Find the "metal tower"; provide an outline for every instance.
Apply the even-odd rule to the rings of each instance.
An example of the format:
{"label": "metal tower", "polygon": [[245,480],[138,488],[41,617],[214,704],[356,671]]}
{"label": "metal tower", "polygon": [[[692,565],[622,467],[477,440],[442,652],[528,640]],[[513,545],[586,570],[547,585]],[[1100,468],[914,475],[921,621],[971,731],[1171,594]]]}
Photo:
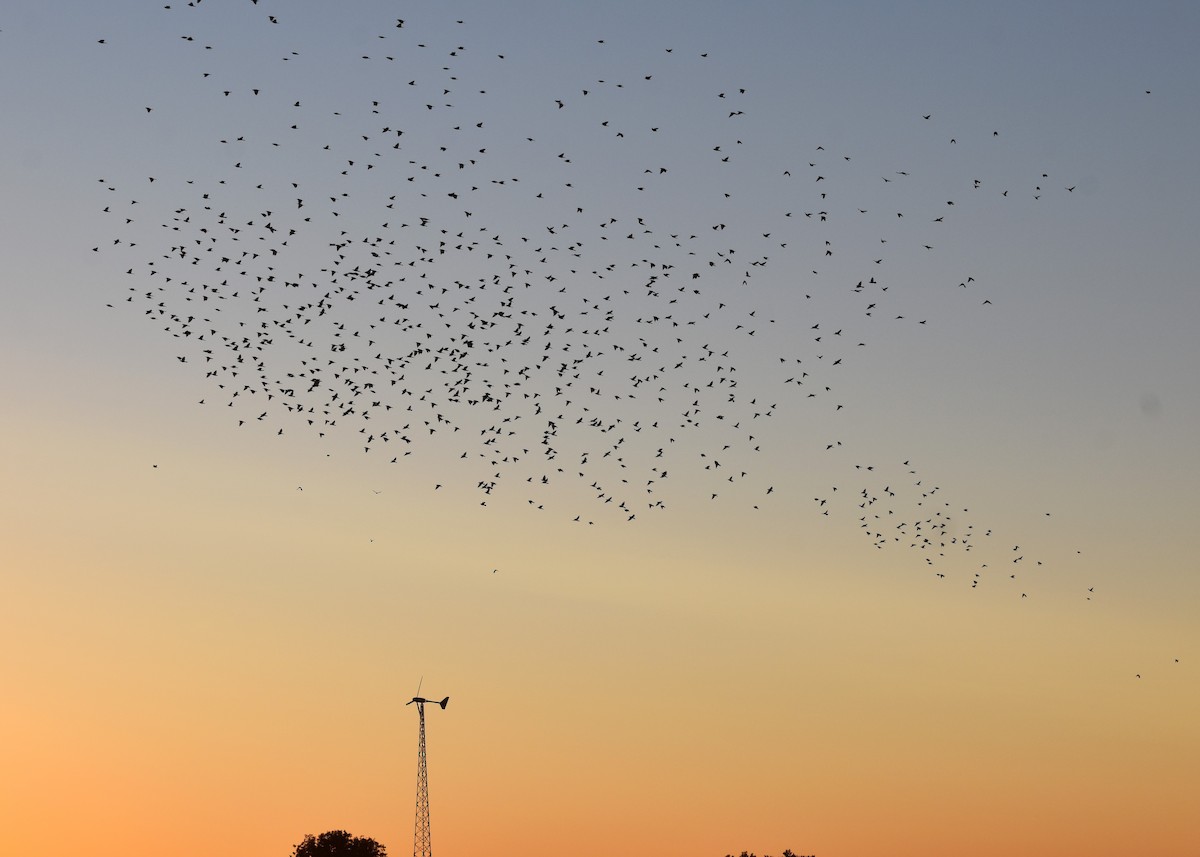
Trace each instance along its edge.
{"label": "metal tower", "polygon": [[416,704],[419,717],[419,737],[417,785],[413,857],[431,857],[431,845],[427,766],[424,704],[428,701],[438,705],[444,710],[449,702],[449,696],[439,701],[431,700],[416,696],[408,704]]}

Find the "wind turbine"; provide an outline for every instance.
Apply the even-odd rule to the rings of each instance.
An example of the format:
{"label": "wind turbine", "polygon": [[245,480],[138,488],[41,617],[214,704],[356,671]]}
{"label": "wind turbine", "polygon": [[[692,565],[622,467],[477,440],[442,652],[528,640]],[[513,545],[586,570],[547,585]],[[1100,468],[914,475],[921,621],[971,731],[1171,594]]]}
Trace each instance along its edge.
{"label": "wind turbine", "polygon": [[449,701],[448,696],[439,701],[427,699],[419,695],[423,676],[419,683],[417,693],[406,705],[416,704],[419,718],[418,776],[417,781],[416,816],[414,834],[414,857],[431,857],[431,844],[427,771],[425,720],[424,706],[427,702],[439,705],[444,711]]}

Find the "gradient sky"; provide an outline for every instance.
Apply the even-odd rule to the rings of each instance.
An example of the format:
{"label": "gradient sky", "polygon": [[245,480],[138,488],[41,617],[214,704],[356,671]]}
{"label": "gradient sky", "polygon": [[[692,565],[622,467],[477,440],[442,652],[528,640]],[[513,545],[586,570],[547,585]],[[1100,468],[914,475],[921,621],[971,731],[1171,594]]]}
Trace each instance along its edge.
{"label": "gradient sky", "polygon": [[[1200,9],[1189,3],[532,2],[38,2],[15,0],[0,15],[0,223],[3,431],[0,476],[0,853],[38,855],[224,854],[285,856],[304,835],[342,827],[407,855],[412,838],[417,690],[452,703],[428,712],[433,844],[440,855],[813,853],[823,856],[1200,854],[1200,582],[1194,545],[1200,404],[1196,221]],[[462,207],[415,197],[403,162],[342,178],[343,160],[367,158],[358,135],[401,126],[412,158],[436,159],[447,128],[439,112],[393,104],[450,76],[464,117],[487,120],[475,139],[522,184],[487,190],[476,217],[526,236],[580,206],[697,235],[698,259],[737,246],[747,264],[789,228],[789,243],[751,283],[698,280],[731,320],[777,318],[756,340],[713,324],[713,342],[734,352],[745,387],[779,404],[755,454],[730,452],[749,476],[720,496],[695,455],[723,437],[708,423],[680,445],[665,508],[625,521],[578,482],[556,482],[531,505],[514,477],[485,505],[451,443],[428,439],[396,468],[349,429],[318,436],[288,415],[229,407],[195,351],[148,316],[139,292],[165,285],[146,272],[179,238],[158,225],[227,178],[220,203],[243,220],[296,205],[288,181],[353,192],[341,219],[323,221],[285,263],[316,281],[340,232],[375,234],[370,194],[396,194],[395,222]],[[978,542],[937,555],[863,536],[856,492],[897,488],[896,516],[912,515],[931,486]],[[855,338],[826,398],[780,384],[775,348],[815,361],[813,323]],[[885,315],[864,316],[864,297],[835,287],[886,270]],[[643,309],[631,299],[617,336],[667,337],[629,320]],[[435,270],[449,279],[481,275],[453,257]],[[628,401],[597,412],[655,419]],[[588,294],[556,256],[558,282]],[[830,223],[797,222],[826,203]],[[653,448],[633,437],[630,459]]]}

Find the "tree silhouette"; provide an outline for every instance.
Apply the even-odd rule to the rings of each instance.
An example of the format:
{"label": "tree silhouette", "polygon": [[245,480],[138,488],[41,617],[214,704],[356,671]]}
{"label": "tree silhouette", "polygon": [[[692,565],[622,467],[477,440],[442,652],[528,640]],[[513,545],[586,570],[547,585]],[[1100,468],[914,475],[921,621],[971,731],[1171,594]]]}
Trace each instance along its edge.
{"label": "tree silhouette", "polygon": [[369,837],[356,837],[343,830],[335,830],[323,833],[316,837],[310,834],[305,836],[304,840],[295,847],[292,857],[387,857],[386,847]]}

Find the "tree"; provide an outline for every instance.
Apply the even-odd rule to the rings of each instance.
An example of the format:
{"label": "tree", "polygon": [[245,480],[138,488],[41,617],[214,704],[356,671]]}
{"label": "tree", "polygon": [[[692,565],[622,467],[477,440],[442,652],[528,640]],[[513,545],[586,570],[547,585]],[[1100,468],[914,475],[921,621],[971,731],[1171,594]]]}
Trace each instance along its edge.
{"label": "tree", "polygon": [[292,857],[387,857],[386,847],[369,837],[356,837],[343,830],[323,832],[320,836],[306,835],[303,841],[295,847]]}

